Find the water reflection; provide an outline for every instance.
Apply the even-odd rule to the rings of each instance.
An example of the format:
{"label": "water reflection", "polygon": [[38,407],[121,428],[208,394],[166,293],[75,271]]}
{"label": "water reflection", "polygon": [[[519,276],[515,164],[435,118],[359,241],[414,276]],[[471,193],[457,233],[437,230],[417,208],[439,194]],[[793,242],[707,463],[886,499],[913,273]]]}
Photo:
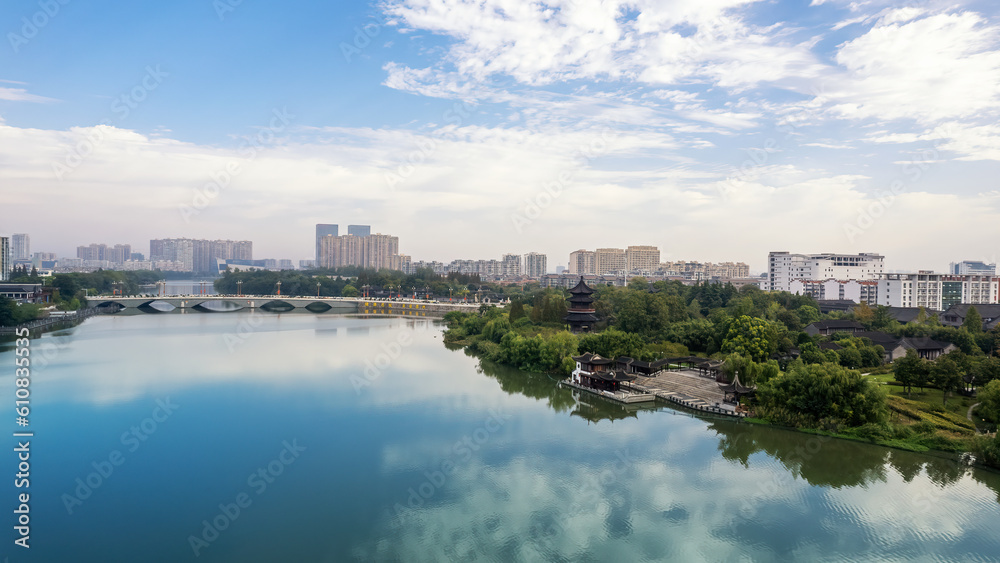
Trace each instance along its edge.
{"label": "water reflection", "polygon": [[[1000,503],[1000,473],[969,465],[962,460],[960,455],[937,452],[919,453],[742,422],[707,418],[707,427],[719,437],[718,449],[723,459],[738,463],[749,470],[754,454],[763,454],[781,464],[792,477],[803,479],[811,485],[836,489],[855,487],[887,482],[891,473],[899,475],[904,483],[912,483],[915,479],[925,477],[938,488],[945,488],[970,478],[991,488]],[[482,360],[476,371],[497,381],[503,391],[545,401],[554,411],[582,418],[593,423],[639,418],[639,412],[674,410],[672,406],[626,405],[597,396],[558,386],[556,376],[528,372]]]}
{"label": "water reflection", "polygon": [[559,386],[557,376],[522,371],[518,369],[482,360],[476,372],[496,380],[502,390],[509,394],[518,394],[544,401],[556,412],[567,412],[572,416],[580,417],[590,422],[613,421],[631,418],[637,419],[639,411],[655,411],[660,409],[654,405],[623,404],[592,394],[575,390],[571,388]]}

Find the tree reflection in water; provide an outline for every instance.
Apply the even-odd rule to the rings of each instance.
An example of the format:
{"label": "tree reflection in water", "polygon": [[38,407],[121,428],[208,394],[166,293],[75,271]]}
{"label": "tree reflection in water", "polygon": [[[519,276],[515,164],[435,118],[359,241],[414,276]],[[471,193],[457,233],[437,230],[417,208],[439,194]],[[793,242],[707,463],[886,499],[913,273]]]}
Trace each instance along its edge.
{"label": "tree reflection in water", "polygon": [[[718,448],[723,458],[750,468],[753,454],[763,453],[781,463],[792,476],[804,479],[811,485],[835,488],[864,486],[873,483],[887,481],[889,470],[895,470],[907,484],[923,473],[939,488],[947,487],[968,476],[992,489],[1000,503],[1000,473],[969,466],[957,454],[909,452],[870,444],[814,435],[796,431],[735,421],[706,418],[707,427],[720,437]],[[558,376],[529,372],[481,360],[477,371],[497,381],[504,392],[522,395],[546,402],[554,411],[580,417],[594,423],[639,417],[639,412],[673,409],[661,404],[627,405],[557,385]]]}

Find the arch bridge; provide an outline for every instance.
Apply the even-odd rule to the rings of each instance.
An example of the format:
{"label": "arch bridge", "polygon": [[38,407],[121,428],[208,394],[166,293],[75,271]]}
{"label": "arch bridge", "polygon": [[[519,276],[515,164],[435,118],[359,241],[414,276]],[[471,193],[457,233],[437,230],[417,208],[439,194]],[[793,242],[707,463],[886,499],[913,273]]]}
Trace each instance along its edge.
{"label": "arch bridge", "polygon": [[[450,311],[473,311],[478,309],[479,303],[443,303],[425,300],[408,299],[378,300],[359,298],[327,297],[293,297],[278,295],[263,296],[204,294],[200,295],[161,296],[98,296],[88,297],[89,305],[95,307],[118,306],[122,309],[135,309],[143,312],[154,313],[161,312],[153,304],[166,304],[174,308],[204,312],[233,312],[247,309],[256,310],[289,311],[298,309],[320,314],[326,313],[339,314],[380,314],[426,316],[439,317]],[[225,303],[225,309],[209,307],[209,303]]]}

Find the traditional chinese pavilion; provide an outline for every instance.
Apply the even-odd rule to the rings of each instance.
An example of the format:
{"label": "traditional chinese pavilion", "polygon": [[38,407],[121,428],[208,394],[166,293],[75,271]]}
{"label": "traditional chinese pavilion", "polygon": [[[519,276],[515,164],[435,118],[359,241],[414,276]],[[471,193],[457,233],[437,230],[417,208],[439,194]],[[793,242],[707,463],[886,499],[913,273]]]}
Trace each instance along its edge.
{"label": "traditional chinese pavilion", "polygon": [[621,383],[633,381],[638,377],[615,368],[615,361],[596,354],[587,353],[581,356],[572,357],[577,365],[571,376],[571,382],[590,389],[615,392],[619,391]]}
{"label": "traditional chinese pavilion", "polygon": [[581,276],[579,283],[573,288],[569,290],[571,295],[568,300],[569,301],[568,312],[564,319],[570,326],[572,333],[588,332],[592,331],[597,320],[595,313],[593,290],[587,286]]}

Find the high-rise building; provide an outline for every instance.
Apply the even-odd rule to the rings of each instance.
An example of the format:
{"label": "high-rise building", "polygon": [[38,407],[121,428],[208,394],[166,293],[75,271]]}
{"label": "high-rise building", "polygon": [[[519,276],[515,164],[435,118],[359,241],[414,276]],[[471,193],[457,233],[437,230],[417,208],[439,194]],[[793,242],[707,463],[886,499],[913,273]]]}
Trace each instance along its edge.
{"label": "high-rise building", "polygon": [[660,252],[658,248],[654,246],[630,246],[625,250],[626,262],[626,269],[630,272],[638,270],[652,272],[656,271],[660,262]]}
{"label": "high-rise building", "polygon": [[119,264],[123,263],[131,259],[131,246],[127,244],[117,244],[112,247],[105,250],[106,259],[105,259],[112,263]]}
{"label": "high-rise building", "polygon": [[996,276],[996,263],[990,264],[980,261],[961,261],[963,262],[950,263],[948,273],[958,275],[977,275]]}
{"label": "high-rise building", "polygon": [[11,236],[11,246],[12,260],[29,260],[31,256],[30,251],[30,238],[28,234],[16,233]]}
{"label": "high-rise building", "polygon": [[358,237],[366,237],[371,235],[371,227],[368,225],[348,225],[348,234]]}
{"label": "high-rise building", "polygon": [[175,262],[179,263],[176,267],[181,268],[181,271],[194,271],[194,262],[195,254],[194,241],[190,239],[154,239],[150,241],[150,260],[153,262]]}
{"label": "high-rise building", "polygon": [[595,252],[581,249],[570,254],[569,264],[567,271],[573,274],[587,275],[596,273]]}
{"label": "high-rise building", "polygon": [[819,254],[794,254],[783,252],[769,252],[769,264],[766,277],[760,287],[766,291],[790,291],[791,283],[796,280],[820,280],[833,279],[845,281],[877,280],[884,272],[884,257],[876,253],[846,254],[823,253]]}
{"label": "high-rise building", "polygon": [[539,278],[547,273],[547,255],[533,252],[524,255],[524,274],[529,277],[535,278]]}
{"label": "high-rise building", "polygon": [[218,260],[240,260],[247,261],[252,260],[252,241],[213,240],[195,239],[152,239],[150,243],[150,260],[154,262],[161,261],[182,262],[184,270],[196,273],[216,273],[218,269]]}
{"label": "high-rise building", "polygon": [[338,268],[344,266],[357,266],[376,269],[390,268],[401,263],[398,257],[398,237],[389,235],[377,234],[361,237],[348,234],[341,236],[327,235],[320,240],[320,256],[319,267],[326,268]]}
{"label": "high-rise building", "polygon": [[4,236],[0,236],[0,281],[9,281],[12,268],[11,241],[10,237]]}
{"label": "high-rise building", "polygon": [[339,234],[339,228],[337,224],[316,224],[315,238],[316,246],[316,257],[315,262],[317,265],[321,265],[321,254],[320,243],[323,238],[329,236],[337,237]]}
{"label": "high-rise building", "polygon": [[597,274],[600,275],[622,271],[628,271],[628,265],[625,250],[614,248],[598,248],[595,252],[595,269]]}
{"label": "high-rise building", "polygon": [[749,278],[749,265],[743,262],[735,263],[731,262],[715,263],[708,262],[704,263],[696,262],[674,261],[659,264],[658,270],[669,276],[681,276],[687,279],[694,280],[727,279],[736,279]]}
{"label": "high-rise building", "polygon": [[87,246],[78,246],[77,251],[77,258],[84,260],[92,260],[107,261],[108,249],[107,244],[101,244],[93,243]]}
{"label": "high-rise building", "polygon": [[1000,279],[994,276],[939,274],[928,271],[920,271],[916,273],[897,273],[883,274],[878,281],[878,304],[893,307],[921,307],[942,311],[957,303],[978,304],[995,304],[1000,302]]}
{"label": "high-rise building", "polygon": [[502,260],[502,268],[501,275],[504,276],[516,277],[521,275],[522,268],[521,261],[521,256],[516,254],[504,254]]}

